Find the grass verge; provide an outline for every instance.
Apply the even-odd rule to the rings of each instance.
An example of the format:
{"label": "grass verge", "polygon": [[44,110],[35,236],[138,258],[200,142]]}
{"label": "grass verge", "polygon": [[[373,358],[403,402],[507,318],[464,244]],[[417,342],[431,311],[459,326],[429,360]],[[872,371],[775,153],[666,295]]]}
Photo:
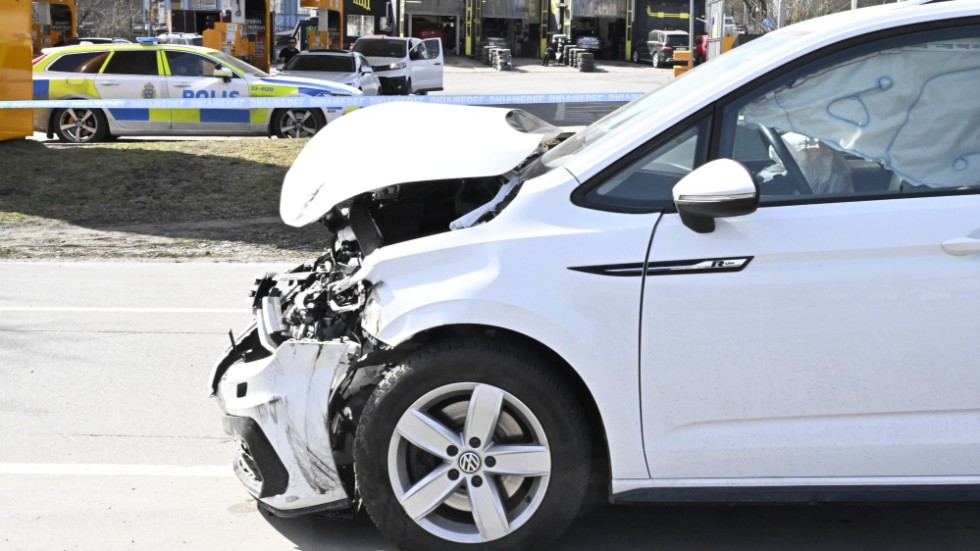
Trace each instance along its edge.
{"label": "grass verge", "polygon": [[279,196],[284,175],[307,140],[235,139],[180,141],[128,141],[78,146],[27,140],[0,142],[0,228],[7,237],[1,258],[43,259],[52,255],[60,258],[220,258],[229,260],[305,256],[315,253],[322,244],[322,232],[317,228],[291,229],[278,220]]}

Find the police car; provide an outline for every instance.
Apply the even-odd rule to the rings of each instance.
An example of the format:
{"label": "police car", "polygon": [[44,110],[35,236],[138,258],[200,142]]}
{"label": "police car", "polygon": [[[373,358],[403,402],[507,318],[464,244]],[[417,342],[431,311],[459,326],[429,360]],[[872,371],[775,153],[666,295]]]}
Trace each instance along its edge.
{"label": "police car", "polygon": [[[34,100],[61,100],[68,99],[99,100],[259,98],[325,98],[362,95],[359,90],[339,83],[294,77],[273,77],[251,65],[220,51],[197,46],[162,44],[150,39],[141,43],[84,45],[47,49],[33,64]],[[331,121],[342,115],[345,108],[341,103],[314,106],[295,101],[283,103],[283,107],[229,109],[225,108],[174,108],[170,105],[154,108],[121,105],[104,108],[90,107],[69,107],[34,110],[34,130],[67,142],[88,143],[125,135],[274,135],[282,138],[311,136]]]}

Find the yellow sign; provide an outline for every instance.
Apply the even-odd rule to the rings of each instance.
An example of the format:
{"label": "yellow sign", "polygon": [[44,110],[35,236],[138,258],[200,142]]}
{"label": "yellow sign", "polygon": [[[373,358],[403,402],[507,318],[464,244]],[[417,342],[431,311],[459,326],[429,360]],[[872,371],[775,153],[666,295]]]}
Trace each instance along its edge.
{"label": "yellow sign", "polygon": [[[30,35],[32,11],[30,2],[16,2],[0,1],[0,43],[0,90],[0,100],[32,100],[32,55]],[[28,137],[32,134],[33,122],[31,109],[0,109],[0,140]]]}
{"label": "yellow sign", "polygon": [[370,0],[353,0],[353,4],[357,6],[359,6],[365,9],[370,11]]}
{"label": "yellow sign", "polygon": [[343,0],[301,0],[300,6],[305,8],[328,9],[336,11],[342,11],[343,7]]}
{"label": "yellow sign", "polygon": [[672,18],[689,19],[689,13],[685,12],[679,13],[655,12],[648,6],[646,8],[646,12],[648,16],[656,18]]}

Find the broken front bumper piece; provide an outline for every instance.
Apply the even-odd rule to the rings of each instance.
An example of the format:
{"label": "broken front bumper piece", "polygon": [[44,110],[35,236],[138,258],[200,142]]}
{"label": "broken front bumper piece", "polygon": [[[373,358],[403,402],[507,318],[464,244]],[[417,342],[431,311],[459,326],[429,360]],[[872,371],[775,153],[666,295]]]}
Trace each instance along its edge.
{"label": "broken front bumper piece", "polygon": [[[223,413],[225,431],[236,438],[240,447],[234,470],[249,492],[275,515],[292,516],[313,512],[339,510],[350,507],[351,501],[338,475],[329,435],[328,405],[335,386],[359,351],[358,344],[344,341],[321,342],[288,340],[276,347],[268,332],[264,312],[257,316],[257,325],[238,338],[226,356],[215,365],[211,379],[214,392]],[[271,304],[263,304],[262,310],[270,309]]]}

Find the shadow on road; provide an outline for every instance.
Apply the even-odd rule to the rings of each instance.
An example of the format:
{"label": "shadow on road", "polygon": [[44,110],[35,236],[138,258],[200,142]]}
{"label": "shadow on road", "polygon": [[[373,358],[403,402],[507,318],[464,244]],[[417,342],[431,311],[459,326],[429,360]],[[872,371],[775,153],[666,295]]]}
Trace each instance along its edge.
{"label": "shadow on road", "polygon": [[[791,550],[795,551],[952,550],[974,550],[980,548],[980,503],[918,504],[723,505],[601,506],[578,519],[552,549],[559,551],[637,550]],[[268,517],[268,522],[303,551],[358,551],[395,549],[378,534],[365,513],[351,521],[332,520],[321,517],[286,519]]]}

